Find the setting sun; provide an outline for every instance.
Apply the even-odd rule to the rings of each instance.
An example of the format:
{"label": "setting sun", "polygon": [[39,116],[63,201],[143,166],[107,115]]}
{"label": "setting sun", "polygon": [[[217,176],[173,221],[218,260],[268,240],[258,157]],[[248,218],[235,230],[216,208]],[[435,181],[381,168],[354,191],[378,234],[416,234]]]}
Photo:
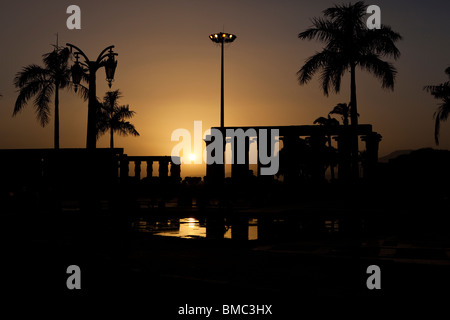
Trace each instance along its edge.
{"label": "setting sun", "polygon": [[[2,292],[30,292],[32,299],[111,296],[146,302],[145,315],[163,318],[242,318],[253,314],[278,319],[298,317],[303,297],[332,301],[340,297],[450,297],[450,165],[450,1],[327,0],[169,1],[53,1],[1,0],[0,147],[0,267]],[[33,275],[24,275],[32,267]]]}

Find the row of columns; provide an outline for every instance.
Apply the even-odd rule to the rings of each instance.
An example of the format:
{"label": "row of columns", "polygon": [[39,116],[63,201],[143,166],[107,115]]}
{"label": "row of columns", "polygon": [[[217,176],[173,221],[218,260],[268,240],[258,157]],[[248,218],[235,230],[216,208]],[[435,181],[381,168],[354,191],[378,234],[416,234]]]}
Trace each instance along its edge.
{"label": "row of columns", "polygon": [[[231,239],[236,241],[261,240],[270,240],[297,237],[301,234],[312,234],[342,232],[348,232],[345,228],[341,228],[338,217],[328,218],[322,215],[315,215],[298,217],[290,216],[280,217],[280,219],[276,219],[271,215],[263,215],[252,219],[242,212],[225,218],[219,215],[216,215],[206,218],[206,238],[216,240],[225,238],[225,233],[230,230],[226,227],[231,227]],[[251,226],[256,229],[250,230]]]}
{"label": "row of columns", "polygon": [[148,157],[143,157],[145,160],[134,159],[130,160],[125,156],[120,159],[120,178],[125,179],[129,177],[129,163],[134,161],[134,173],[135,179],[139,181],[141,178],[141,166],[142,162],[146,162],[146,177],[150,179],[153,175],[153,163],[158,161],[159,165],[159,178],[162,179],[169,177],[169,163],[170,165],[170,177],[174,178],[179,180],[181,172],[180,164],[176,164],[169,160],[156,160],[148,159]]}
{"label": "row of columns", "polygon": [[[249,157],[250,143],[257,142],[258,162],[257,176],[272,180],[274,176],[261,176],[260,171],[265,165],[259,162],[259,135],[255,140],[245,136],[245,164],[238,164],[237,161],[236,137],[231,141],[233,162],[231,170],[232,180],[237,181],[243,180],[249,177],[251,173],[249,166]],[[325,134],[313,134],[309,136],[309,143],[311,150],[310,168],[313,179],[323,180],[325,177],[325,169],[324,154],[326,139]],[[300,173],[298,168],[296,168],[295,163],[302,155],[302,141],[299,136],[292,134],[280,138],[283,142],[283,148],[287,152],[283,155],[287,158],[282,160],[286,163],[287,176],[298,176]],[[378,161],[378,148],[382,136],[374,131],[366,135],[360,137],[366,144],[366,155],[364,166],[364,178],[370,178],[374,176],[375,168]],[[349,177],[351,164],[350,159],[350,134],[345,132],[333,138],[337,141],[338,147],[338,179],[344,179]],[[225,176],[225,164],[214,164],[207,165],[207,180],[211,182],[222,182]],[[272,150],[271,141],[267,138],[267,146],[266,150]],[[206,141],[207,147],[213,141]]]}
{"label": "row of columns", "polygon": [[[251,143],[256,143],[258,156],[260,151],[259,148],[259,132],[257,132],[256,140],[248,136],[245,137],[245,164],[238,164],[237,139],[236,135],[227,141],[231,144],[232,161],[231,168],[231,175],[233,180],[238,182],[249,178],[252,174],[250,169],[249,152]],[[224,159],[223,164],[214,163],[207,165],[206,175],[208,181],[220,182],[224,180],[225,174],[225,155],[226,141],[224,137],[223,150]],[[257,177],[264,177],[267,179],[273,179],[273,176],[261,176],[261,169],[271,164],[263,164],[260,162],[258,157],[257,166]],[[266,150],[270,150],[272,153],[271,139],[268,137]],[[205,141],[207,148],[214,141],[210,136]],[[213,149],[210,154],[214,157],[217,150]]]}

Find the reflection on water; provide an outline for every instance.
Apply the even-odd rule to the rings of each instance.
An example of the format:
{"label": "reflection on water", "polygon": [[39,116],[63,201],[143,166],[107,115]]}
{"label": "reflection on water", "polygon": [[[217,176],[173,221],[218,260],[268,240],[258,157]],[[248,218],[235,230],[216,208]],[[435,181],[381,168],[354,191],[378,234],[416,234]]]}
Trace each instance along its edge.
{"label": "reflection on water", "polygon": [[149,232],[155,235],[162,236],[167,236],[183,238],[202,238],[206,237],[206,225],[205,221],[201,222],[197,219],[193,218],[184,218],[162,219],[144,219],[140,218],[135,227],[140,232]]}
{"label": "reflection on water", "polygon": [[330,233],[334,232],[338,232],[339,230],[339,220],[337,219],[333,219],[335,220],[326,220],[325,223],[325,227],[326,231]]}
{"label": "reflection on water", "polygon": [[321,226],[314,227],[314,224],[303,222],[297,219],[272,218],[264,217],[259,219],[242,216],[235,216],[231,218],[217,217],[212,217],[199,219],[194,217],[174,218],[142,218],[135,222],[134,227],[136,231],[150,233],[157,236],[163,236],[193,239],[197,238],[218,239],[252,240],[296,238],[308,229],[328,233],[339,233],[339,219],[328,219],[321,220]]}
{"label": "reflection on water", "polygon": [[[243,231],[245,236],[246,231],[248,232],[247,239],[250,240],[257,240],[258,238],[258,219],[254,218],[249,218],[251,219],[248,219],[248,229]],[[226,239],[232,239],[233,235],[233,231],[232,224],[230,223],[225,222],[226,224],[226,230],[223,237]],[[235,232],[235,237],[239,236],[240,235],[236,235],[236,230]],[[246,228],[245,223],[244,225],[244,229]]]}
{"label": "reflection on water", "polygon": [[258,219],[249,219],[248,236],[248,240],[257,240],[258,238]]}
{"label": "reflection on water", "polygon": [[165,236],[183,238],[223,238],[228,239],[244,237],[249,240],[254,240],[258,239],[258,219],[251,218],[246,221],[239,221],[239,227],[235,221],[232,222],[225,219],[214,220],[210,220],[207,228],[206,218],[201,220],[190,217],[188,218],[156,219],[139,219],[135,224],[135,229],[140,232],[148,232],[157,236]]}
{"label": "reflection on water", "polygon": [[206,237],[206,228],[205,223],[200,223],[198,219],[190,218],[182,218],[178,219],[178,223],[173,224],[174,228],[163,230],[160,232],[155,232],[154,235],[165,236],[170,236],[184,238],[197,238],[201,237],[202,238]]}

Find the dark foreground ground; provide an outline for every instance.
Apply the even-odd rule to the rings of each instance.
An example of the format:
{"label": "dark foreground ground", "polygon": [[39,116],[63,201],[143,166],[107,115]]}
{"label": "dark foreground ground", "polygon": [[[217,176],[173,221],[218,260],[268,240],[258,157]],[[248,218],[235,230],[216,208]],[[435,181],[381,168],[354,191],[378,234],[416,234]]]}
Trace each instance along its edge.
{"label": "dark foreground ground", "polygon": [[[340,298],[351,299],[378,296],[387,298],[412,297],[449,296],[450,276],[450,242],[445,237],[428,235],[426,239],[409,234],[403,235],[356,234],[344,235],[319,235],[292,239],[288,237],[271,240],[242,241],[168,238],[139,233],[104,215],[86,219],[72,213],[60,217],[50,216],[37,218],[30,215],[2,214],[1,290],[11,300],[21,299],[25,296],[37,299],[53,299],[69,301],[75,297],[128,299],[133,297],[146,300],[146,307],[167,315],[161,319],[184,318],[177,314],[180,306],[211,306],[219,310],[224,304],[257,305],[270,305],[275,318],[285,319],[298,313],[303,298],[317,298],[323,301],[333,301]],[[65,284],[69,275],[65,272],[69,265],[78,265],[81,269],[81,290],[69,290]],[[372,264],[381,268],[381,290],[369,290],[366,285],[367,269]]]}
{"label": "dark foreground ground", "polygon": [[[450,203],[448,189],[441,188],[442,184],[422,182],[359,186],[351,189],[335,184],[297,190],[277,189],[273,192],[265,192],[266,186],[258,184],[252,189],[247,188],[226,190],[220,193],[227,201],[209,202],[200,213],[183,207],[185,198],[175,215],[205,214],[207,220],[217,214],[256,215],[259,224],[267,218],[284,219],[285,223],[282,229],[257,227],[266,234],[253,241],[226,239],[184,239],[155,236],[141,232],[132,227],[137,218],[156,215],[170,217],[174,212],[158,209],[158,202],[151,199],[146,209],[141,206],[140,194],[126,188],[103,199],[104,203],[78,203],[79,207],[67,205],[72,199],[48,197],[40,212],[33,211],[29,198],[19,199],[15,203],[7,202],[0,212],[0,285],[3,307],[11,301],[26,303],[43,299],[45,305],[63,301],[71,302],[76,298],[142,301],[134,307],[144,309],[149,315],[160,314],[156,319],[187,319],[178,314],[180,306],[209,306],[219,311],[225,305],[271,305],[272,319],[297,319],[309,299],[330,303],[343,299],[348,302],[371,301],[374,296],[388,302],[401,299],[450,298]],[[67,269],[72,264],[81,268],[81,290],[68,290],[66,283],[68,278]],[[377,265],[381,271],[381,290],[368,290],[366,283],[368,278],[367,267]],[[339,221],[339,232],[323,232],[324,220]],[[193,188],[179,193],[197,196],[197,206],[206,189],[197,190]],[[228,318],[218,311],[211,319]],[[206,317],[190,315],[188,319],[202,319]]]}

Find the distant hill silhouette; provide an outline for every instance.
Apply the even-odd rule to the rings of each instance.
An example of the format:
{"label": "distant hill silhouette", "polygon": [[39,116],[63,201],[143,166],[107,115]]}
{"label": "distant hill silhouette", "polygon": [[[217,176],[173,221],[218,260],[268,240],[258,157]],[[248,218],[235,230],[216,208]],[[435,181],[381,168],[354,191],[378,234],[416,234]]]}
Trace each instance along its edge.
{"label": "distant hill silhouette", "polygon": [[409,154],[413,151],[415,150],[411,149],[409,150],[397,150],[389,154],[382,157],[380,157],[378,161],[382,163],[386,163],[390,161],[389,160],[396,158],[401,155]]}
{"label": "distant hill silhouette", "polygon": [[[450,181],[450,151],[430,148],[425,148],[411,151],[408,150],[396,151],[382,158],[383,162],[379,162],[378,171],[378,191],[391,201],[408,205],[422,201],[423,206],[429,206],[432,202],[440,203],[443,201],[447,201],[450,190],[450,186],[447,181]],[[411,206],[412,211],[418,208]]]}
{"label": "distant hill silhouette", "polygon": [[402,154],[390,160],[388,164],[391,178],[398,179],[411,184],[420,185],[424,188],[447,186],[450,179],[450,169],[449,165],[450,161],[450,151],[428,148],[424,148],[412,151],[408,154]]}

